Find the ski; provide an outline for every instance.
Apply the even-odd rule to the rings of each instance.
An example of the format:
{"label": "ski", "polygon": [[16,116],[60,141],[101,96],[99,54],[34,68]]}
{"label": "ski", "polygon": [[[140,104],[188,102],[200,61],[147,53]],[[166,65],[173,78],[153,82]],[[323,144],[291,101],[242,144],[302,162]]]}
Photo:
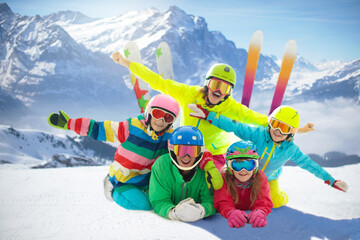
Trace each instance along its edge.
{"label": "ski", "polygon": [[280,106],[283,98],[288,81],[295,61],[297,50],[297,44],[295,40],[289,40],[286,45],[285,52],[283,57],[279,75],[277,83],[273,97],[272,102],[270,109],[269,115],[278,107]]}
{"label": "ski", "polygon": [[[141,113],[144,113],[147,104],[150,99],[149,88],[148,84],[135,75],[130,71],[129,73],[134,89],[135,93]],[[124,56],[129,60],[133,62],[142,63],[142,60],[139,48],[135,42],[128,42],[125,46],[124,52]]]}
{"label": "ski", "polygon": [[256,73],[258,61],[260,56],[261,48],[263,40],[263,32],[259,30],[255,32],[254,32],[251,38],[249,46],[246,69],[244,81],[242,99],[241,103],[246,106],[249,107],[252,92]]}
{"label": "ski", "polygon": [[171,52],[169,45],[165,42],[160,42],[156,50],[156,57],[158,72],[164,79],[168,79],[175,80],[174,77]]}

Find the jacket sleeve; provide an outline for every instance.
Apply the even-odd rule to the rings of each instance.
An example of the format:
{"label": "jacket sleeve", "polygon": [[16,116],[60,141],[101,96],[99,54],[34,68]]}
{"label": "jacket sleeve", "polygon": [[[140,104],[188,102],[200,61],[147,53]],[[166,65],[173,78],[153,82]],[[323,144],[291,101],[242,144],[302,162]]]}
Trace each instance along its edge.
{"label": "jacket sleeve", "polygon": [[162,76],[152,71],[147,67],[139,63],[131,62],[129,69],[134,74],[150,85],[153,90],[159,91],[163,93],[171,96],[179,102],[183,98],[185,94],[189,92],[190,86],[168,79],[163,79]]}
{"label": "jacket sleeve", "polygon": [[212,159],[212,155],[209,151],[205,149],[205,151],[204,151],[202,159],[200,161],[199,165],[200,169],[204,170],[204,169],[206,165],[209,161],[213,161]]}
{"label": "jacket sleeve", "polygon": [[225,179],[223,179],[224,181],[223,187],[221,189],[214,191],[214,205],[216,209],[222,216],[226,218],[228,213],[232,210],[235,209],[235,206],[232,198],[230,193],[227,193],[227,188],[226,184]]}
{"label": "jacket sleeve", "polygon": [[164,178],[168,175],[162,170],[158,160],[153,164],[150,178],[149,189],[149,199],[154,209],[155,213],[165,218],[169,218],[168,215],[170,210],[175,207],[171,199],[172,194],[171,193],[172,191],[168,181]]}
{"label": "jacket sleeve", "polygon": [[242,123],[238,122],[237,120],[233,120],[229,118],[222,115],[217,114],[213,112],[210,112],[206,120],[210,123],[219,128],[227,132],[234,132],[235,135],[244,140],[247,140],[255,142],[257,139],[260,133],[260,127],[255,127]]}
{"label": "jacket sleeve", "polygon": [[230,106],[222,113],[221,114],[238,121],[242,123],[250,124],[258,126],[262,126],[266,127],[268,124],[268,116],[264,114],[261,114],[257,112],[250,109],[244,105],[236,101],[231,97],[229,102]]}
{"label": "jacket sleeve", "polygon": [[270,195],[270,187],[266,175],[260,170],[259,169],[257,174],[260,174],[261,178],[261,185],[259,194],[256,199],[253,206],[252,205],[252,210],[259,209],[264,211],[266,215],[267,216],[271,211],[272,206],[273,208],[273,204]]}
{"label": "jacket sleeve", "polygon": [[325,181],[329,181],[330,182],[330,186],[332,186],[335,180],[330,174],[317,163],[312,160],[311,159],[307,154],[302,153],[298,146],[297,147],[294,143],[292,147],[293,148],[294,148],[293,152],[294,152],[290,160],[294,162],[299,166],[304,169],[308,171],[317,177]]}
{"label": "jacket sleeve", "polygon": [[84,136],[88,136],[94,140],[110,142],[116,143],[120,143],[124,142],[127,138],[129,133],[128,132],[129,121],[121,122],[115,122],[111,121],[97,122],[95,120],[87,118],[79,118],[77,119],[69,119],[68,124],[68,128],[74,131],[78,134]]}

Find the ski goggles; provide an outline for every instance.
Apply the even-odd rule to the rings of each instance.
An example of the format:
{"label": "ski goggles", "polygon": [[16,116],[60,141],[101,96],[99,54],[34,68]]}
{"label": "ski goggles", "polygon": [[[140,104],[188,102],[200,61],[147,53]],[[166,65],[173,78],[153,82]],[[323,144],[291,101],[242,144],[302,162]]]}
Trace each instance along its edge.
{"label": "ski goggles", "polygon": [[188,155],[191,157],[197,157],[201,154],[202,150],[202,148],[201,146],[193,145],[173,145],[173,152],[174,152],[176,156],[183,157],[187,155]]}
{"label": "ski goggles", "polygon": [[285,135],[296,133],[297,129],[290,126],[289,125],[278,120],[273,118],[271,118],[269,122],[270,127],[275,130],[278,129],[279,129],[282,134]]}
{"label": "ski goggles", "polygon": [[161,109],[156,108],[152,108],[151,113],[150,111],[151,116],[155,118],[156,119],[163,119],[165,123],[170,124],[174,122],[175,118],[176,117],[172,114]]}
{"label": "ski goggles", "polygon": [[242,160],[234,159],[236,160],[232,160],[228,161],[228,166],[233,170],[237,172],[243,170],[241,169],[245,169],[247,171],[251,171],[256,168],[256,164],[255,160],[249,159],[251,160]]}
{"label": "ski goggles", "polygon": [[208,87],[209,89],[214,92],[219,90],[222,95],[226,95],[230,93],[232,88],[231,84],[225,81],[216,78],[212,78],[209,80]]}

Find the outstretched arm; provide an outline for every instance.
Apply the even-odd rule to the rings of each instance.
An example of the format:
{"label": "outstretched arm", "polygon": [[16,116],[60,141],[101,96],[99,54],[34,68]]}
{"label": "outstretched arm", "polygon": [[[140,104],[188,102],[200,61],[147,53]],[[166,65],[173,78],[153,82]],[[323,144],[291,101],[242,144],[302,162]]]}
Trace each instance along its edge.
{"label": "outstretched arm", "polygon": [[130,67],[130,65],[131,61],[125,58],[121,53],[117,51],[112,54],[112,58],[114,62],[119,63],[119,64],[128,68]]}

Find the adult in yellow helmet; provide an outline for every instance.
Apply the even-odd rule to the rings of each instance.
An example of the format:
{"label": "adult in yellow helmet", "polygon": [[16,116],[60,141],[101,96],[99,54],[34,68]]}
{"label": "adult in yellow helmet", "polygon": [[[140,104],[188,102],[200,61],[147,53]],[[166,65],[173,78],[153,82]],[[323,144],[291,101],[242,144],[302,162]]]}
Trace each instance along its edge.
{"label": "adult in yellow helmet", "polygon": [[294,108],[287,106],[281,106],[274,110],[272,114],[269,116],[268,127],[259,126],[255,127],[240,123],[229,118],[218,114],[214,112],[208,112],[199,105],[193,104],[188,107],[195,112],[190,115],[199,118],[204,119],[215,126],[229,132],[234,132],[234,134],[244,140],[252,141],[255,144],[260,156],[260,163],[259,167],[265,174],[269,182],[272,202],[274,208],[280,207],[284,205],[288,202],[288,195],[279,188],[278,179],[282,171],[282,167],[286,162],[290,160],[296,163],[297,165],[313,174],[327,183],[336,189],[346,192],[348,187],[346,183],[340,180],[336,180],[325,170],[307,155],[301,152],[298,146],[293,142],[293,138],[299,127],[300,119],[300,115]]}
{"label": "adult in yellow helmet", "polygon": [[189,116],[188,105],[192,103],[201,105],[204,108],[244,123],[265,126],[267,125],[267,115],[258,113],[250,109],[233,99],[231,92],[236,83],[236,74],[233,68],[226,64],[216,64],[211,67],[207,73],[204,86],[192,86],[184,84],[168,79],[163,79],[160,75],[153,72],[144,65],[127,60],[121,53],[115,52],[112,56],[114,61],[128,68],[134,74],[139,77],[150,85],[152,89],[156,90],[169,95],[176,99],[182,109],[180,124],[197,127],[203,134],[205,142],[205,146],[213,155],[213,160],[216,166],[220,170],[225,164],[225,157],[226,151],[232,140],[229,134],[205,121]]}

